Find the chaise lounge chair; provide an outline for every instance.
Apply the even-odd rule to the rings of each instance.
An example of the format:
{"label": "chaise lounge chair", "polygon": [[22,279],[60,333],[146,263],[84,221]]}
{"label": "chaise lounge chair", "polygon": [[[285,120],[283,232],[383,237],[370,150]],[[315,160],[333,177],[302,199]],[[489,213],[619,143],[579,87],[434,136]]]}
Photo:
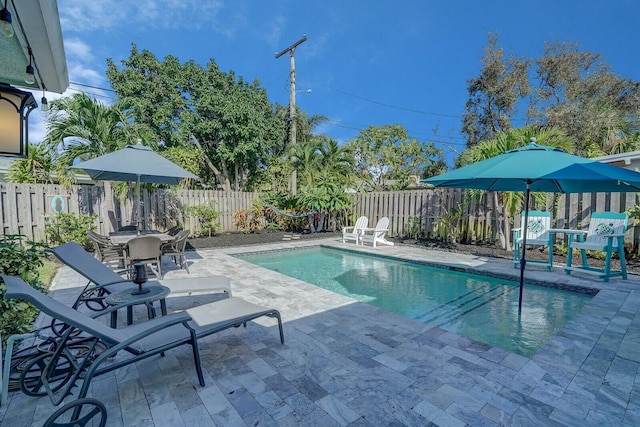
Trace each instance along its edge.
{"label": "chaise lounge chair", "polygon": [[365,241],[366,242],[372,243],[373,248],[377,247],[377,244],[383,244],[393,246],[394,243],[386,240],[385,236],[388,231],[389,223],[389,217],[383,217],[378,220],[375,228],[364,228],[362,232],[361,239],[363,246]]}
{"label": "chaise lounge chair", "polygon": [[342,240],[345,244],[347,240],[351,240],[355,241],[356,246],[361,243],[361,237],[363,230],[367,227],[368,223],[368,218],[365,216],[360,216],[356,221],[355,225],[351,227],[349,226],[342,228],[343,238]]}
{"label": "chaise lounge chair", "polygon": [[[150,320],[122,329],[112,329],[102,322],[59,302],[39,292],[18,277],[0,276],[6,287],[5,298],[23,300],[31,303],[44,313],[64,323],[63,333],[58,338],[53,350],[47,350],[36,356],[27,363],[24,371],[33,376],[34,372],[41,373],[37,381],[21,381],[21,387],[25,393],[35,396],[47,394],[55,406],[59,405],[72,391],[79,380],[83,383],[76,395],[78,399],[55,412],[44,425],[51,425],[59,417],[68,421],[69,412],[73,412],[72,419],[77,420],[80,416],[80,411],[93,406],[90,416],[99,415],[106,421],[106,408],[96,399],[85,399],[92,379],[97,376],[186,344],[191,344],[196,372],[201,386],[205,385],[200,358],[198,339],[264,316],[277,318],[281,344],[285,340],[279,311],[253,304],[236,297],[232,297]],[[67,345],[79,333],[88,336],[93,342],[85,352],[73,352]],[[99,352],[94,350],[99,343],[107,348]],[[85,425],[86,420],[76,425]],[[119,358],[113,359],[117,352]],[[109,359],[109,364],[102,364]],[[108,310],[120,308],[116,306]]]}
{"label": "chaise lounge chair", "polygon": [[[46,250],[56,256],[61,262],[88,279],[89,283],[85,287],[72,307],[77,308],[80,304],[85,303],[87,307],[95,311],[103,310],[108,306],[104,302],[105,295],[124,291],[136,285],[128,279],[124,278],[107,266],[102,263],[76,243],[70,242]],[[212,276],[208,277],[175,279],[164,279],[156,283],[169,287],[171,296],[215,293],[224,292],[229,298],[232,294],[229,279],[223,276]]]}

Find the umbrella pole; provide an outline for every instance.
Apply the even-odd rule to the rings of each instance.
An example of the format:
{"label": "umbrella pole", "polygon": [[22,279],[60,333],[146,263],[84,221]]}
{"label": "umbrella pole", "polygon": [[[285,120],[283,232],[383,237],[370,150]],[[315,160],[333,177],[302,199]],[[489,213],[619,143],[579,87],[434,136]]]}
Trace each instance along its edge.
{"label": "umbrella pole", "polygon": [[140,217],[141,219],[141,210],[140,203],[141,199],[140,190],[140,176],[138,173],[137,178],[137,194],[136,217],[137,231],[137,235],[141,234],[140,226],[141,222]]}
{"label": "umbrella pole", "polygon": [[520,317],[522,310],[523,289],[524,283],[524,275],[526,263],[526,244],[527,236],[528,214],[529,208],[530,186],[530,182],[527,182],[527,186],[525,194],[525,211],[524,222],[522,225],[523,242],[522,243],[522,252],[520,262],[520,278],[519,291],[518,314]]}

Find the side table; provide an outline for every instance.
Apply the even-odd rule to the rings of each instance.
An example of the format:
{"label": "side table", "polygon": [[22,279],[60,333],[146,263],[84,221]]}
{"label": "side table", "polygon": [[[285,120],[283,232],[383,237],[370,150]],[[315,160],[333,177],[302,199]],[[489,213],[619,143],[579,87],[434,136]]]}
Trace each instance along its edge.
{"label": "side table", "polygon": [[[154,302],[159,300],[162,316],[167,314],[165,297],[171,292],[168,287],[157,284],[146,284],[142,286],[150,291],[143,294],[131,294],[139,289],[137,286],[120,292],[111,294],[106,297],[104,301],[108,304],[113,306],[126,304],[127,314],[127,326],[131,325],[133,321],[133,306],[143,304],[147,307],[148,317],[150,320],[156,316],[156,311],[153,305]],[[117,323],[118,309],[111,312],[110,327],[117,328]]]}

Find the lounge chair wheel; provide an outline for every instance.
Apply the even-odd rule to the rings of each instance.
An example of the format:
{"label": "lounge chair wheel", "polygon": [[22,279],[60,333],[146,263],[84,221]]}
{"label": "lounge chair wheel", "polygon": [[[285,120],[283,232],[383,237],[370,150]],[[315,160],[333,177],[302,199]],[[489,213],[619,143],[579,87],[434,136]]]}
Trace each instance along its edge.
{"label": "lounge chair wheel", "polygon": [[[54,318],[55,319],[52,319],[50,327],[52,331],[55,335],[59,337],[63,335],[66,331],[68,329],[68,325]],[[79,335],[81,331],[78,328],[76,331],[72,332],[70,336],[75,336]]]}
{"label": "lounge chair wheel", "polygon": [[[36,357],[26,364],[20,375],[19,384],[22,391],[29,396],[39,397],[47,394],[47,387],[54,393],[65,385],[71,379],[73,372],[73,363],[67,355],[61,354],[58,356],[55,364],[51,363],[52,353],[47,353]],[[43,372],[46,372],[46,384],[42,381]]]}
{"label": "lounge chair wheel", "polygon": [[[102,427],[106,426],[107,416],[106,407],[98,400],[90,398],[85,398],[76,400],[65,405],[54,412],[43,425],[45,427],[72,427],[90,425],[95,425]],[[74,412],[69,416],[70,411]],[[75,421],[69,421],[70,418]],[[57,421],[59,417],[61,421]]]}
{"label": "lounge chair wheel", "polygon": [[11,357],[10,373],[8,380],[8,391],[15,391],[20,390],[20,380],[21,374],[24,370],[26,365],[32,361],[36,357],[43,354],[52,352],[55,344],[54,340],[48,337],[47,339],[37,344],[22,349],[13,353]]}

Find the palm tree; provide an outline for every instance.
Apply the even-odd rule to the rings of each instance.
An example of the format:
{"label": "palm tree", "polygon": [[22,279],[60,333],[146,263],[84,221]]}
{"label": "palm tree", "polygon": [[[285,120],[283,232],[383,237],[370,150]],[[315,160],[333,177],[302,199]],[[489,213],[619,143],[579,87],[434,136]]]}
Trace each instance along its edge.
{"label": "palm tree", "polygon": [[[499,132],[491,139],[482,141],[470,148],[464,151],[456,162],[458,166],[462,166],[491,158],[510,150],[525,146],[529,143],[531,138],[535,138],[538,144],[562,148],[569,153],[573,152],[573,146],[564,131],[558,128],[544,128],[536,129],[528,127]],[[505,219],[521,211],[524,205],[524,196],[522,192],[493,192],[494,204],[497,208],[494,212],[501,246],[504,250],[510,248],[508,223]],[[532,193],[535,200],[542,201],[547,196],[543,193]],[[476,190],[471,192],[479,198],[484,192]]]}
{"label": "palm tree", "polygon": [[118,103],[111,105],[106,105],[95,100],[83,93],[77,93],[70,97],[61,98],[51,103],[51,110],[47,118],[47,132],[45,140],[50,149],[60,153],[58,162],[63,169],[70,166],[77,160],[88,160],[115,151],[135,142],[142,137],[124,105]]}
{"label": "palm tree", "polygon": [[353,157],[347,149],[339,146],[337,142],[328,137],[314,136],[290,148],[289,154],[293,157],[293,164],[298,172],[301,192],[299,199],[302,204],[320,214],[308,216],[311,231],[322,231],[325,216],[329,212],[343,210],[348,206],[346,188],[354,176],[353,167]]}
{"label": "palm tree", "polygon": [[43,183],[47,184],[53,182],[52,175],[54,161],[50,152],[44,143],[36,144],[29,143],[28,158],[14,160],[7,173],[6,177],[9,182],[20,183]]}

